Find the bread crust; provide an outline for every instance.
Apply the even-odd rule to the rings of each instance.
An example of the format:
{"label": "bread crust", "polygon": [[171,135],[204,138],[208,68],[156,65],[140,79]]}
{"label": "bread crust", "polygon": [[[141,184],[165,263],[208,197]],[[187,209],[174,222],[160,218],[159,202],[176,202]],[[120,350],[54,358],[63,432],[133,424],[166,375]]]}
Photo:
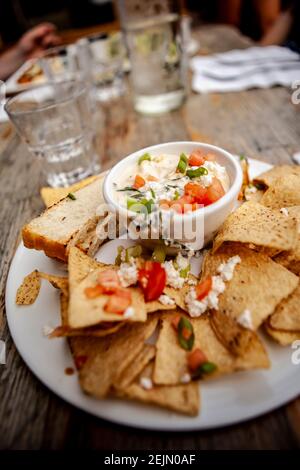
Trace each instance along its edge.
{"label": "bread crust", "polygon": [[22,236],[23,242],[26,248],[40,250],[44,251],[46,255],[52,258],[56,258],[61,260],[67,262],[67,243],[61,243],[57,241],[52,240],[39,234],[33,232],[29,225],[25,225],[22,230]]}

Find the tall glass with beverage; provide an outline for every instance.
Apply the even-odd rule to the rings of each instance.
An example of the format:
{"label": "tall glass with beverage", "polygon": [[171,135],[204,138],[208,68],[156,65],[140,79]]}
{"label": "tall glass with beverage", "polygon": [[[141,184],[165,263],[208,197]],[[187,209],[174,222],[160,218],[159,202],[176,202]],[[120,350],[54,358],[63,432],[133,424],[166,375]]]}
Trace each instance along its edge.
{"label": "tall glass with beverage", "polygon": [[131,79],[135,109],[141,113],[150,114],[156,114],[166,112],[178,108],[184,100],[186,93],[186,58],[183,43],[179,8],[176,1],[164,0],[119,0],[118,4],[122,28],[125,35],[131,66]]}

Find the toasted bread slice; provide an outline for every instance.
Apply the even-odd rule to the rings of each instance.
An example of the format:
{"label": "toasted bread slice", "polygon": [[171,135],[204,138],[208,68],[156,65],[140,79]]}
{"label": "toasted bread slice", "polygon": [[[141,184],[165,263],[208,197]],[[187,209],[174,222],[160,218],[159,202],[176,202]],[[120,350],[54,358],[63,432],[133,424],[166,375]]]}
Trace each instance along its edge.
{"label": "toasted bread slice", "polygon": [[97,215],[97,210],[104,202],[102,191],[103,175],[99,175],[99,177],[88,185],[74,192],[75,198],[66,197],[46,210],[38,217],[33,220],[23,227],[22,234],[24,245],[28,248],[39,250],[43,250],[47,256],[65,261],[67,261],[69,245],[77,246],[85,252],[91,255],[96,251],[104,239],[96,235],[96,229],[99,222],[105,223],[107,214],[101,215]]}

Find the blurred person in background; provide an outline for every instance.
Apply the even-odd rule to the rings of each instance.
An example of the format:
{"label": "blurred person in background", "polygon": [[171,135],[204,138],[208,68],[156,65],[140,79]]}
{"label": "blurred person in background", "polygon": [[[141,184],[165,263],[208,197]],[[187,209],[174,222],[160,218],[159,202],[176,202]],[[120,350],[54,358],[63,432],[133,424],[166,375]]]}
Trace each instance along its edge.
{"label": "blurred person in background", "polygon": [[10,48],[0,56],[0,79],[5,80],[21,66],[26,60],[40,56],[47,48],[56,46],[60,44],[60,39],[56,32],[56,27],[50,23],[43,23],[31,29],[24,34],[15,45]]}
{"label": "blurred person in background", "polygon": [[294,0],[289,8],[281,14],[271,29],[265,34],[260,43],[260,44],[264,46],[273,45],[285,45],[289,47],[293,50],[300,53],[300,1]]}
{"label": "blurred person in background", "polygon": [[268,33],[280,15],[281,11],[281,0],[219,0],[218,4],[219,20],[223,23],[234,25],[242,30],[246,34],[256,40],[260,39]]}

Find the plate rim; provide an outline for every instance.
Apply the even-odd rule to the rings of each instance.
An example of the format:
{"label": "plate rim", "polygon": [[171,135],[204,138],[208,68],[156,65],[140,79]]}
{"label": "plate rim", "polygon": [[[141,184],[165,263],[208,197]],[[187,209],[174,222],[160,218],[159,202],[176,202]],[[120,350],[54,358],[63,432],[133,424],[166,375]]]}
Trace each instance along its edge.
{"label": "plate rim", "polygon": [[[254,413],[251,409],[242,416],[239,415],[235,418],[225,418],[216,424],[214,422],[210,423],[202,424],[196,421],[197,417],[194,418],[188,417],[188,421],[177,422],[175,413],[175,419],[169,420],[167,414],[165,419],[166,423],[163,425],[145,421],[138,423],[136,419],[131,417],[130,412],[124,419],[113,416],[109,416],[109,412],[103,411],[99,414],[93,411],[87,402],[83,400],[78,403],[78,400],[72,396],[68,396],[60,390],[59,385],[56,389],[44,379],[33,364],[23,345],[15,341],[14,326],[12,319],[12,315],[7,313],[10,309],[9,300],[15,292],[12,291],[14,283],[12,276],[13,270],[18,257],[25,248],[22,241],[18,246],[11,261],[5,287],[5,298],[6,318],[10,335],[14,343],[16,349],[26,365],[37,379],[54,394],[67,403],[96,417],[108,422],[137,429],[142,429],[160,432],[168,432],[199,431],[213,429],[218,429],[231,426],[251,420],[278,409],[299,396],[300,389],[287,390],[287,392],[283,398],[274,400],[267,407],[264,401]],[[250,165],[260,163],[272,169],[273,165],[259,160],[249,159]],[[142,404],[138,406],[152,408],[154,405]],[[135,407],[137,403],[128,401],[126,403]]]}

